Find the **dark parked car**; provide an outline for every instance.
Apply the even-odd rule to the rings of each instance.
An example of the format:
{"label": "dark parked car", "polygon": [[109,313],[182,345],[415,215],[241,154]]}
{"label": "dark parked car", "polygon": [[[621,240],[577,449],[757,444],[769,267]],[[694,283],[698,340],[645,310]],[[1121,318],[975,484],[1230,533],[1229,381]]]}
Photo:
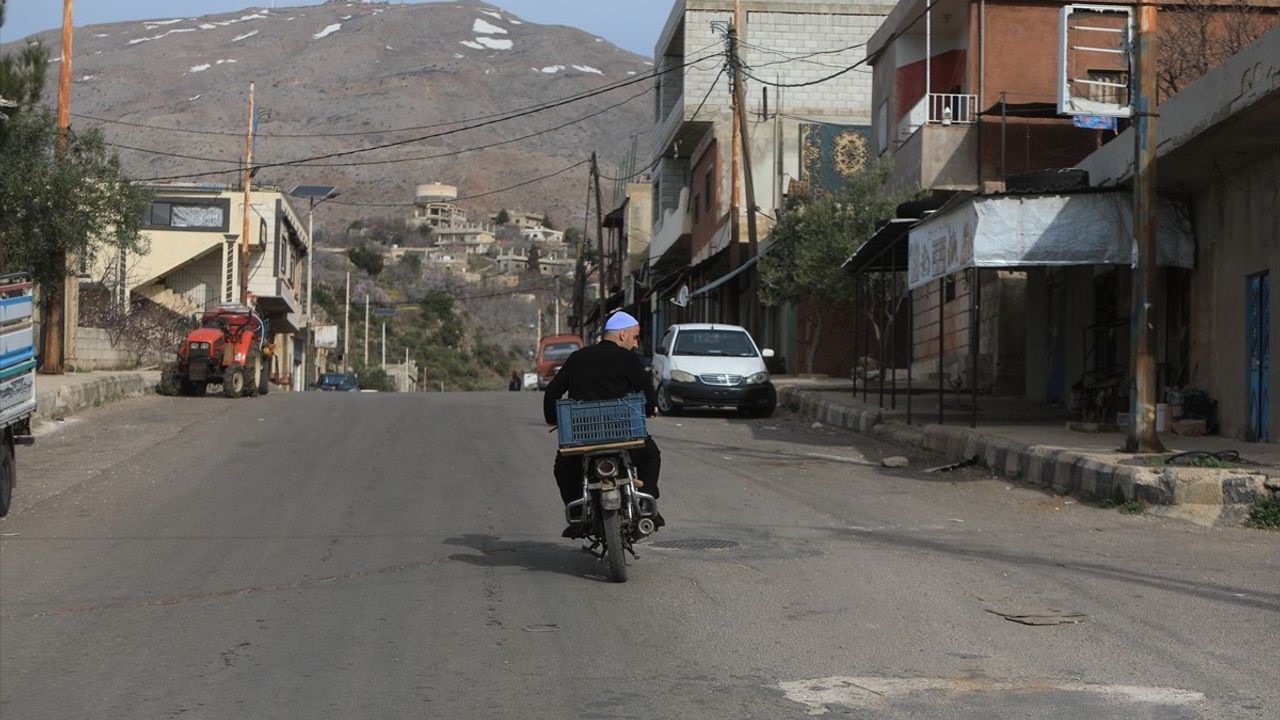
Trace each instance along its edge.
{"label": "dark parked car", "polygon": [[324,373],[313,387],[317,390],[324,391],[359,392],[359,385],[356,376],[351,373]]}

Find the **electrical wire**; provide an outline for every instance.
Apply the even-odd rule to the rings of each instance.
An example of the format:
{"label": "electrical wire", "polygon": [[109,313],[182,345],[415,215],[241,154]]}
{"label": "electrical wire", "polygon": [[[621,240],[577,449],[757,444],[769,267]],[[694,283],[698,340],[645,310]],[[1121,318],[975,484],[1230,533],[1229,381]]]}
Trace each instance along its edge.
{"label": "electrical wire", "polygon": [[[587,115],[541,130],[517,137],[477,146],[469,147],[435,154],[394,158],[390,159],[332,163],[293,163],[290,167],[342,167],[392,164],[444,158],[487,149],[518,142],[554,132],[599,116],[633,101],[642,96],[655,90],[650,86],[639,93]],[[243,165],[243,159],[211,158],[185,155],[144,148],[134,147],[108,142],[107,145],[121,149],[184,159]]]}
{"label": "electrical wire", "polygon": [[793,62],[802,62],[828,68],[839,69],[846,66],[819,62],[808,59],[819,55],[838,54],[865,47],[867,43],[860,43],[843,48],[818,51],[802,55],[791,55],[774,49],[756,45],[740,40],[739,44],[743,47],[765,53],[779,56],[785,59],[749,66],[755,70],[766,67]]}
{"label": "electrical wire", "polygon": [[[254,133],[259,138],[300,138],[349,137],[429,130],[465,123],[487,120],[513,113],[518,113],[542,107],[545,103],[536,104],[490,114],[431,124],[398,128],[328,133]],[[245,136],[245,131],[206,130],[165,126],[108,118],[73,112],[70,116],[90,121],[158,131],[210,136],[229,136],[241,138]],[[569,99],[580,95],[585,96],[626,86],[638,79],[652,79],[668,73],[678,71],[709,58],[721,55],[717,53],[682,65],[659,69],[655,67],[649,71],[559,99]],[[690,54],[700,54],[722,43],[716,42]]]}
{"label": "electrical wire", "polygon": [[[549,174],[529,179],[513,185],[481,193],[456,197],[455,202],[477,199],[506,192],[549,179],[563,174],[573,169],[589,163],[589,160],[582,160]],[[356,207],[409,207],[416,204],[411,202],[386,203],[366,202],[344,201],[335,199],[328,201],[332,204]]]}
{"label": "electrical wire", "polygon": [[[787,88],[807,87],[827,82],[857,69],[867,63],[870,58],[864,58],[851,65],[826,76],[815,80],[797,83],[782,83],[765,80],[752,74],[745,65],[738,68],[748,77],[762,84],[774,87]],[[885,46],[891,44],[903,35],[928,14],[931,9],[942,0],[929,0],[924,10],[909,23],[886,39]]]}
{"label": "electrical wire", "polygon": [[[542,112],[652,79],[647,76],[638,76],[623,84],[579,96],[554,101],[534,109],[480,122],[465,126],[373,146],[332,152],[309,157],[277,162],[254,164],[252,172],[277,167],[298,166],[313,162],[402,146],[489,126]],[[184,179],[225,173],[225,170],[156,177],[143,179],[143,182]],[[681,70],[708,58],[703,57],[672,68]]]}
{"label": "electrical wire", "polygon": [[[655,168],[664,158],[664,154],[659,154],[649,165],[625,177],[612,177],[604,175],[600,175],[600,179],[616,182],[628,181],[646,173]],[[725,75],[725,68],[722,66],[720,70],[708,88],[706,93],[690,118],[687,122],[693,122],[702,110],[719,81]]]}

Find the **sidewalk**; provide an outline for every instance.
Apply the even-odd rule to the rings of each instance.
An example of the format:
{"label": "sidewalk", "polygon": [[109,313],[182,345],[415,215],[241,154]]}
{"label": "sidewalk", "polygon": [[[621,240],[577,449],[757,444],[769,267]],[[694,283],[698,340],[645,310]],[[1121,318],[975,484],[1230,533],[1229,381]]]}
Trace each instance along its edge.
{"label": "sidewalk", "polygon": [[138,371],[103,371],[68,373],[61,375],[36,375],[37,410],[35,416],[35,422],[61,420],[89,408],[95,407],[122,399],[153,393],[160,378],[159,370],[142,370]]}
{"label": "sidewalk", "polygon": [[[1240,452],[1241,461],[1226,469],[1165,465],[1157,458],[1120,452],[1125,437],[1119,433],[1084,433],[1067,430],[1065,420],[1049,410],[1039,419],[1030,417],[1002,420],[980,414],[977,428],[969,428],[969,412],[948,409],[946,424],[937,425],[937,398],[915,397],[912,425],[906,423],[902,397],[896,411],[881,410],[876,392],[869,395],[867,404],[854,395],[851,381],[777,377],[779,404],[820,422],[938,453],[948,460],[957,462],[974,458],[993,473],[1088,500],[1138,500],[1153,507],[1156,513],[1185,518],[1203,524],[1237,524],[1245,515],[1250,504],[1280,490],[1280,445],[1239,442],[1228,438],[1160,435],[1169,453],[1232,450]],[[997,405],[979,397],[979,408]]]}

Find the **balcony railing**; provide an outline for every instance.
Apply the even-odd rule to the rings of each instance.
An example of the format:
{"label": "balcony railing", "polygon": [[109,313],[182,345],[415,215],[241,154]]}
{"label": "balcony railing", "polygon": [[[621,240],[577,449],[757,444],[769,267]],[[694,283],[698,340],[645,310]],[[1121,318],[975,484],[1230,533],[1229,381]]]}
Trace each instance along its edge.
{"label": "balcony railing", "polygon": [[954,94],[930,93],[918,102],[907,115],[903,117],[899,124],[898,141],[903,141],[924,124],[935,124],[947,126],[954,124],[972,124],[976,122],[979,110],[976,101],[976,95],[968,94]]}

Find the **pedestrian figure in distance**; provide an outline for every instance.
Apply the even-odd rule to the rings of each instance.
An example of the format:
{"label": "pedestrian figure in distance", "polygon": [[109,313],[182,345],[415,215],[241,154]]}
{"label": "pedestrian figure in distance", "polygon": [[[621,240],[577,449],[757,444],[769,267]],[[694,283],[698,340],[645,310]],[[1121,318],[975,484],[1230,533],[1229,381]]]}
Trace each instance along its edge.
{"label": "pedestrian figure in distance", "polygon": [[519,375],[518,372],[513,370],[510,379],[508,387],[508,391],[520,391],[522,388],[522,380]]}

